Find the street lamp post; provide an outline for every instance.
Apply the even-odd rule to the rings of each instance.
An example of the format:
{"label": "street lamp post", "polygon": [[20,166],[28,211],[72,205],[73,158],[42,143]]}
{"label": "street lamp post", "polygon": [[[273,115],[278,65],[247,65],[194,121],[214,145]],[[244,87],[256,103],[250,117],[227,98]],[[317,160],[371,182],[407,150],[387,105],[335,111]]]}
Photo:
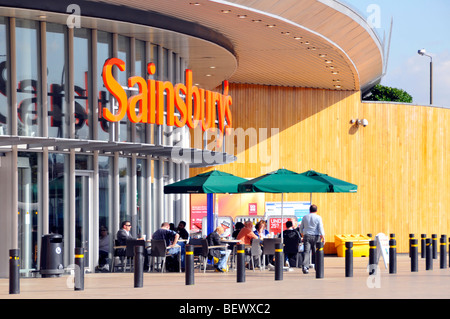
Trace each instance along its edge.
{"label": "street lamp post", "polygon": [[433,60],[431,55],[427,54],[426,50],[424,49],[422,49],[418,51],[418,54],[422,56],[426,56],[430,58],[430,105],[434,104],[433,103]]}

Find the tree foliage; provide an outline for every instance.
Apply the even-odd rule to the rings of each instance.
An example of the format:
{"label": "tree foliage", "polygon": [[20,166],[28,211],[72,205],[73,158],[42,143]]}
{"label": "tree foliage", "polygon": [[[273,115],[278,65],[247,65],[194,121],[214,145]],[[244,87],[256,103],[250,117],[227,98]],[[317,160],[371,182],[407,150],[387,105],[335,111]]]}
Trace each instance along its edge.
{"label": "tree foliage", "polygon": [[406,103],[413,103],[413,97],[405,91],[400,89],[384,86],[378,84],[371,90],[371,94],[363,100],[372,101],[388,101]]}

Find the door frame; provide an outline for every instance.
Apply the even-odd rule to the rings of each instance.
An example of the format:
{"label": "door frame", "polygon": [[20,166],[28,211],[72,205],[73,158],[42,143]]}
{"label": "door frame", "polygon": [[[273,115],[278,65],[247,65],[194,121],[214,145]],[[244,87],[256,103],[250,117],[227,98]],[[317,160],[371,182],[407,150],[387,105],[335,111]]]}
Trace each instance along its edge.
{"label": "door frame", "polygon": [[[94,171],[90,170],[75,170],[74,174],[75,184],[77,177],[88,177],[88,190],[86,191],[83,186],[83,191],[88,197],[88,216],[87,214],[89,228],[87,233],[88,239],[88,246],[86,247],[87,251],[88,258],[85,257],[85,271],[94,272],[95,262],[98,258],[98,253],[95,248],[97,246],[94,241],[99,240],[95,236],[96,234],[98,238],[98,232],[95,227],[96,224],[95,221],[94,198]],[[76,223],[72,224],[71,241],[75,243],[76,235]],[[75,251],[70,252],[74,258]],[[76,212],[73,213],[76,215]],[[77,209],[75,206],[75,210]]]}

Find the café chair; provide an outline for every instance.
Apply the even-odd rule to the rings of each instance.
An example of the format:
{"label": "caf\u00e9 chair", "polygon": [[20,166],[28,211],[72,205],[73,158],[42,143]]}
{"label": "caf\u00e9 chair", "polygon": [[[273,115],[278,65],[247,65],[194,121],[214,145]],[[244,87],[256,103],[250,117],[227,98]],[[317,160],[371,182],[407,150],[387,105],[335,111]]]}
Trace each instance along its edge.
{"label": "caf\u00e9 chair", "polygon": [[194,263],[195,265],[196,263],[199,268],[200,269],[203,262],[202,258],[203,254],[202,238],[190,238],[189,241],[189,245],[195,246],[194,247]]}
{"label": "caf\u00e9 chair", "polygon": [[[169,256],[174,256],[167,252],[167,248],[165,240],[156,239],[152,239],[151,242],[151,251],[150,256],[152,259],[151,265],[151,269],[154,271],[155,258],[160,258],[161,262],[160,266],[161,272],[165,272],[166,264],[166,257]],[[180,251],[177,255],[179,272],[181,272],[181,248]]]}
{"label": "caf\u00e9 chair", "polygon": [[221,245],[213,246],[209,246],[208,241],[207,239],[201,239],[202,248],[201,259],[202,260],[204,273],[206,272],[207,265],[210,254],[209,255],[209,250],[218,248],[227,249],[228,245]]}
{"label": "caf\u00e9 chair", "polygon": [[[116,268],[122,268],[124,272],[125,267],[124,263],[126,254],[126,247],[124,246],[120,246],[118,240],[115,240],[112,262],[111,269],[112,273],[113,271],[114,273]],[[121,261],[118,265],[117,261]]]}
{"label": "caf\u00e9 chair", "polygon": [[262,248],[263,254],[263,260],[265,260],[265,256],[274,256],[275,254],[275,244],[277,243],[281,243],[281,238],[265,238],[263,241],[263,250]]}
{"label": "caf\u00e9 chair", "polygon": [[250,256],[250,262],[252,266],[253,271],[255,271],[255,267],[254,258],[258,258],[260,270],[262,271],[262,255],[261,240],[259,239],[254,238],[251,243],[251,247],[250,248],[246,250],[246,254]]}

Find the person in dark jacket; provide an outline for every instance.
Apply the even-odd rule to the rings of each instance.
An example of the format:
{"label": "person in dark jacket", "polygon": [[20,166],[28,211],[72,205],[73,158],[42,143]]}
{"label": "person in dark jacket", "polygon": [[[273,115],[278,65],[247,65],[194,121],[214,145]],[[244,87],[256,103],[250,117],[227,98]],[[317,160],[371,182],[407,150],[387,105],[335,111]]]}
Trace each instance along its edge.
{"label": "person in dark jacket", "polygon": [[[223,247],[215,248],[209,249],[210,258],[214,257],[219,259],[215,267],[219,272],[227,272],[227,264],[231,251]],[[214,246],[222,246],[224,245],[220,242],[220,238],[224,231],[223,227],[219,226],[211,233],[207,237],[208,245],[209,247]]]}

